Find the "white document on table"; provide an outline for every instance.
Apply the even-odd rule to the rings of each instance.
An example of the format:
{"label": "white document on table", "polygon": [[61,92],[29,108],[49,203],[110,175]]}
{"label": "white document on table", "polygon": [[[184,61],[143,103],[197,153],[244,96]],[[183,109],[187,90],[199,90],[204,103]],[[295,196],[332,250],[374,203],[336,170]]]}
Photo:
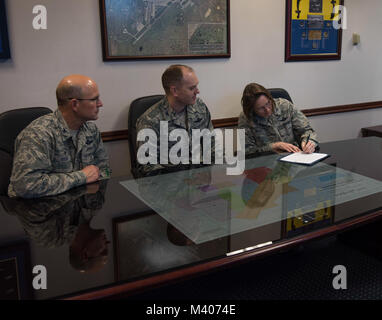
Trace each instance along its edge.
{"label": "white document on table", "polygon": [[302,152],[296,152],[298,153],[293,153],[289,155],[279,159],[281,161],[300,164],[308,165],[312,165],[330,156],[328,154],[320,153],[312,153],[310,154]]}

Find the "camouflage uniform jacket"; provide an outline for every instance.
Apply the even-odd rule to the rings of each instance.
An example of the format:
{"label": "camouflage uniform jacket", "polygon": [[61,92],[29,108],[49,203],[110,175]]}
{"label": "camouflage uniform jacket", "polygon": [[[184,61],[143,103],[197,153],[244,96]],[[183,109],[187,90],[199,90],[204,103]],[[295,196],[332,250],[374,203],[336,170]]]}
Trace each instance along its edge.
{"label": "camouflage uniform jacket", "polygon": [[[176,165],[171,163],[170,159],[168,159],[168,164],[164,164],[160,159],[160,121],[167,121],[169,134],[175,129],[183,129],[187,130],[189,139],[189,163],[191,163],[192,143],[192,129],[208,129],[212,132],[213,128],[210,112],[204,102],[198,97],[194,105],[187,105],[182,112],[176,113],[170,106],[166,97],[165,97],[150,108],[142,115],[138,118],[136,126],[138,134],[141,129],[153,129],[157,138],[157,143],[156,147],[157,153],[157,164],[138,164],[138,176],[146,176],[156,174],[163,170],[169,169],[178,165]],[[176,141],[168,141],[168,150],[178,142]],[[214,155],[214,144],[212,140],[211,145],[211,159]],[[137,141],[137,151],[145,142],[143,141]],[[203,148],[201,146],[201,157]]]}
{"label": "camouflage uniform jacket", "polygon": [[300,147],[302,141],[306,140],[310,134],[310,140],[318,144],[317,135],[310,125],[308,120],[304,114],[296,108],[294,106],[290,101],[282,98],[274,99],[275,103],[275,108],[272,114],[269,118],[263,118],[258,116],[253,113],[251,119],[248,119],[243,112],[239,115],[238,129],[245,129],[245,150],[247,154],[266,152],[272,151],[271,144],[277,142],[286,142]]}
{"label": "camouflage uniform jacket", "polygon": [[94,123],[88,122],[82,125],[78,131],[76,145],[60,111],[58,109],[53,113],[43,116],[35,120],[18,135],[15,144],[15,154],[8,192],[9,197],[17,197],[30,198],[60,194],[72,188],[86,183],[86,175],[80,170],[89,165],[99,166],[101,177],[109,175],[109,167],[108,158],[101,139],[100,133]]}

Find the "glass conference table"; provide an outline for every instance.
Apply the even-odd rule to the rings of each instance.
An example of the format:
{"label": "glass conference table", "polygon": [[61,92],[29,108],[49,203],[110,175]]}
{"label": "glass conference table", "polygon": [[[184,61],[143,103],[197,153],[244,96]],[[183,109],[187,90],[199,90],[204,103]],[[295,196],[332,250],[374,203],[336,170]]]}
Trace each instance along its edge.
{"label": "glass conference table", "polygon": [[127,296],[146,289],[251,260],[262,255],[293,247],[304,242],[345,231],[356,226],[374,222],[382,218],[382,138],[369,137],[321,144],[321,151],[331,156],[312,166],[306,166],[279,162],[280,155],[266,155],[246,160],[246,166],[242,175],[228,176],[224,165],[217,165],[140,179],[113,178],[107,181],[74,189],[61,195],[32,200],[1,198],[0,215],[0,298],[49,299],[53,298],[92,299]]}

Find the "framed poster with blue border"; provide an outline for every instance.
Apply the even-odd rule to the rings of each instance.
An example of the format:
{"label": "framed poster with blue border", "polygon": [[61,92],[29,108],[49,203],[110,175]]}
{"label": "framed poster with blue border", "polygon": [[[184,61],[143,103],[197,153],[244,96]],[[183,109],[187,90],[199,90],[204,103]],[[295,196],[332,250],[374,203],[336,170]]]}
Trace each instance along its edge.
{"label": "framed poster with blue border", "polygon": [[339,6],[344,6],[344,0],[286,0],[286,24],[285,47],[285,62],[294,61],[331,60],[341,60],[342,32],[341,24],[342,14]]}
{"label": "framed poster with blue border", "polygon": [[10,58],[9,40],[8,37],[7,21],[6,17],[5,0],[0,0],[0,59],[6,59]]}

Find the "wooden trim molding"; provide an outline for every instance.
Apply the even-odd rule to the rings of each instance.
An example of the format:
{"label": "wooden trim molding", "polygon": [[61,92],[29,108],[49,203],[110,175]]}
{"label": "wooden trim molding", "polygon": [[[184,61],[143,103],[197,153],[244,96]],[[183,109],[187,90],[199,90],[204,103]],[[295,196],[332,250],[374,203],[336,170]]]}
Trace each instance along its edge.
{"label": "wooden trim molding", "polygon": [[[373,109],[382,108],[382,101],[377,101],[373,102],[370,102],[354,104],[319,108],[307,109],[301,111],[308,117],[319,116],[340,113],[348,112],[361,111]],[[128,140],[128,130],[127,129],[123,130],[114,131],[106,132],[102,132],[101,135],[104,142],[116,141],[121,140]],[[229,118],[218,119],[212,120],[214,128],[234,127],[238,125],[238,117],[233,117]]]}
{"label": "wooden trim molding", "polygon": [[103,141],[106,142],[122,140],[128,140],[128,130],[126,129],[124,130],[114,131],[106,132],[102,132],[101,135]]}
{"label": "wooden trim molding", "polygon": [[373,102],[369,102],[356,104],[327,107],[310,109],[305,109],[301,111],[308,117],[315,116],[332,114],[339,113],[350,112],[366,110],[380,108],[382,108],[382,101],[377,101]]}
{"label": "wooden trim molding", "polygon": [[233,118],[228,118],[218,119],[212,120],[212,121],[214,128],[220,128],[236,126],[238,125],[238,117],[231,117]]}

